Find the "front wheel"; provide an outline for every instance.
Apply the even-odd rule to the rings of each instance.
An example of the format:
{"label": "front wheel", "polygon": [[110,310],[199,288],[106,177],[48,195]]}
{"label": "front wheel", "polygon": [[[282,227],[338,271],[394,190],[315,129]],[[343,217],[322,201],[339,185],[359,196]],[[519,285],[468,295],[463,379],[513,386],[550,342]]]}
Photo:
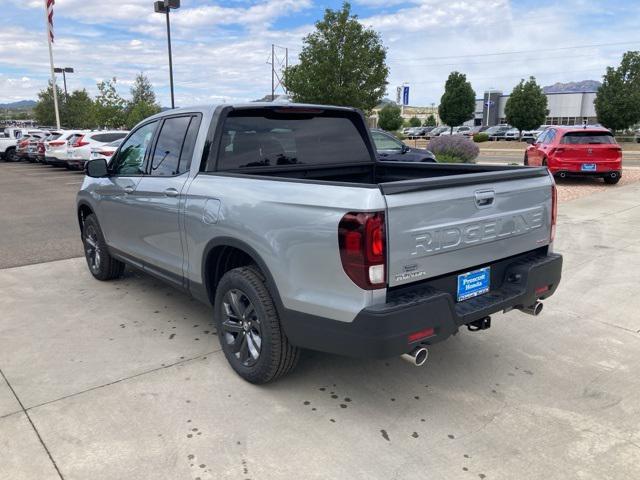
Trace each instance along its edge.
{"label": "front wheel", "polygon": [[82,231],[82,239],[84,247],[87,264],[92,275],[97,279],[103,281],[119,278],[123,274],[125,267],[124,263],[112,257],[109,252],[99,225],[97,219],[94,214],[89,214],[84,221]]}
{"label": "front wheel", "polygon": [[270,382],[290,372],[297,364],[301,350],[290,344],[282,329],[277,311],[262,274],[255,266],[237,268],[229,271],[221,279],[216,290],[214,313],[214,320],[217,327],[220,344],[227,360],[236,373],[248,382],[259,384]]}

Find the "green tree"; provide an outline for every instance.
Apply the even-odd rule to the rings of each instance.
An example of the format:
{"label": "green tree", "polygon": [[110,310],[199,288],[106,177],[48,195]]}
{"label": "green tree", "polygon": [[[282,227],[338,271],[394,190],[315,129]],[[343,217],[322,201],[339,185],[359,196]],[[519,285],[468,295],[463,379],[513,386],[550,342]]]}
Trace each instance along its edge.
{"label": "green tree", "polygon": [[524,130],[532,130],[545,123],[545,120],[548,114],[547,103],[547,98],[542,89],[537,83],[534,77],[530,77],[528,81],[522,79],[513,89],[505,105],[505,114],[507,123],[518,129],[520,133]]}
{"label": "green tree", "polygon": [[357,107],[369,113],[380,102],[386,90],[389,69],[386,64],[386,49],[383,45],[379,34],[373,30],[363,26],[351,12],[351,5],[346,1],[340,10],[325,9],[324,19],[315,23],[315,31],[305,37],[303,49],[299,57],[299,64],[287,68],[284,75],[284,85],[295,101]]}
{"label": "green tree", "polygon": [[401,116],[401,111],[400,107],[390,104],[386,104],[379,112],[378,117],[378,123],[379,127],[385,130],[390,131],[395,131],[399,130],[403,123],[403,120]]}
{"label": "green tree", "polygon": [[435,127],[437,122],[435,116],[432,114],[430,114],[425,121],[424,120],[423,126],[431,126]]}
{"label": "green tree", "polygon": [[151,82],[142,72],[137,75],[131,88],[131,100],[128,102],[126,110],[126,126],[130,129],[138,123],[146,118],[155,114],[161,111],[161,107],[157,103],[155,94]]}
{"label": "green tree", "polygon": [[445,84],[445,91],[442,97],[438,108],[438,112],[441,119],[445,124],[450,126],[453,133],[453,127],[459,125],[472,118],[475,110],[475,94],[470,83],[466,79],[466,75],[455,71],[451,72]]}
{"label": "green tree", "polygon": [[417,127],[421,126],[421,123],[419,119],[418,118],[414,116],[409,119],[409,126],[412,127]]}
{"label": "green tree", "polygon": [[[46,125],[51,126],[56,124],[52,84],[49,80],[48,86],[46,89],[39,92],[37,103],[34,108],[34,115],[37,122],[41,125]],[[64,93],[56,84],[59,110],[64,99]],[[65,123],[63,116],[61,111],[61,123]]]}
{"label": "green tree", "polygon": [[109,128],[117,128],[122,127],[125,123],[126,113],[125,111],[127,103],[118,93],[116,89],[116,85],[117,81],[115,77],[112,80],[102,81],[97,84],[98,94],[95,100],[95,116],[98,126]]}
{"label": "green tree", "polygon": [[640,51],[629,51],[624,54],[619,68],[608,67],[603,78],[603,82],[596,95],[595,106],[598,120],[602,125],[615,131],[629,128],[640,121]]}
{"label": "green tree", "polygon": [[61,122],[66,126],[70,128],[86,129],[96,128],[95,106],[93,101],[86,90],[76,90],[66,97],[62,109],[62,117]]}

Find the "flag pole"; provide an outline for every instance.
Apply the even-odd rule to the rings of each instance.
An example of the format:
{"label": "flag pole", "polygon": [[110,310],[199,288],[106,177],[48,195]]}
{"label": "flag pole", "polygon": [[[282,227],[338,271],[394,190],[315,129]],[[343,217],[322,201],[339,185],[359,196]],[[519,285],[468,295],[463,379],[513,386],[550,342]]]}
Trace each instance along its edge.
{"label": "flag pole", "polygon": [[49,9],[49,0],[44,0],[45,12],[46,33],[47,37],[49,53],[51,74],[52,88],[53,94],[55,115],[56,121],[56,125],[57,129],[60,129],[60,118],[58,104],[57,92],[52,49],[52,38],[51,40],[52,28],[53,28],[49,17],[50,14]]}

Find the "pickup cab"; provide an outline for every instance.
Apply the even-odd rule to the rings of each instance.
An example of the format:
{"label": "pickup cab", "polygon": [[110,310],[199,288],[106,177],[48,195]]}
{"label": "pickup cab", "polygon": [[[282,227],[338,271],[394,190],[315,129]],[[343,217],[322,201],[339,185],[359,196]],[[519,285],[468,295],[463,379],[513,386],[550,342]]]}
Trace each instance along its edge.
{"label": "pickup cab", "polygon": [[108,281],[122,275],[126,265],[134,266],[183,290],[211,305],[221,347],[233,370],[252,383],[266,383],[292,370],[303,348],[350,356],[374,358],[401,356],[415,364],[425,363],[427,347],[448,338],[464,326],[477,331],[490,327],[490,314],[517,309],[537,316],[544,300],[555,292],[561,277],[562,257],[553,252],[557,202],[554,180],[545,167],[389,162],[379,160],[362,112],[350,108],[293,104],[254,103],[171,110],[146,119],[132,130],[111,158],[88,161],[85,180],[77,196],[77,214],[88,267],[95,278]]}
{"label": "pickup cab", "polygon": [[3,134],[0,134],[0,155],[4,160],[13,162],[18,160],[16,149],[18,141],[26,132],[26,130],[21,128],[5,128]]}

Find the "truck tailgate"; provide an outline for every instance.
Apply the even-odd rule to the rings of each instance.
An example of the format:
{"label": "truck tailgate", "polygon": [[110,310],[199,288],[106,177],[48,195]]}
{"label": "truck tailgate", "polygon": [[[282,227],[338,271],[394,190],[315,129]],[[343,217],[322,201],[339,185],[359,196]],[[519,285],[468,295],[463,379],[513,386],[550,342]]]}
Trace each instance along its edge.
{"label": "truck tailgate", "polygon": [[467,269],[538,248],[550,242],[552,200],[552,180],[545,169],[521,169],[529,172],[520,171],[506,179],[505,172],[496,172],[493,182],[490,175],[481,174],[481,180],[474,180],[472,175],[459,175],[451,179],[436,178],[424,180],[422,186],[413,180],[404,192],[399,181],[380,185],[387,203],[388,285],[392,287]]}

